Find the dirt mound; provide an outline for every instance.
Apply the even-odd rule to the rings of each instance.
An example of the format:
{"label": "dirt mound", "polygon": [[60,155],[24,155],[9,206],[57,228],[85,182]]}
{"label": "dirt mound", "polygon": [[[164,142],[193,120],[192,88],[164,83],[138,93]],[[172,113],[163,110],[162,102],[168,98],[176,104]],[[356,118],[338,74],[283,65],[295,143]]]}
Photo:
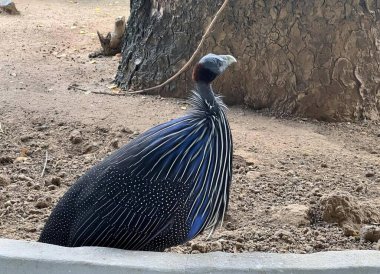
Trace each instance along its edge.
{"label": "dirt mound", "polygon": [[355,236],[359,235],[359,231],[362,224],[376,223],[380,221],[380,215],[379,210],[375,205],[368,202],[366,203],[362,203],[356,198],[347,192],[342,192],[339,191],[324,195],[320,199],[314,216],[318,216],[324,221],[330,223],[336,223],[343,228],[343,231],[346,236]]}

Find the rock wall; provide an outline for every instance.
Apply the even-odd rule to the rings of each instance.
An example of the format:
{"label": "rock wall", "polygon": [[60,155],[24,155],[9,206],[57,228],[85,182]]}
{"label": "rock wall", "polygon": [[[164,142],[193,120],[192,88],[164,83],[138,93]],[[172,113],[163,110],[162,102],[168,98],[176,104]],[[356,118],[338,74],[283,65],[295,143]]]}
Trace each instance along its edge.
{"label": "rock wall", "polygon": [[[240,62],[215,82],[215,89],[224,95],[227,104],[244,104],[254,109],[267,109],[278,115],[296,115],[330,121],[342,121],[362,119],[371,119],[376,120],[380,118],[380,73],[379,69],[380,53],[380,1],[358,0],[323,0],[307,1],[285,0],[240,0],[231,2],[203,47],[203,54],[210,52],[233,54]],[[131,0],[131,16],[129,20],[123,50],[123,59],[115,79],[122,87],[136,89],[149,87],[162,82],[179,70],[195,49],[203,33],[222,1],[217,1]],[[187,96],[192,86],[190,70],[159,93],[168,96]]]}

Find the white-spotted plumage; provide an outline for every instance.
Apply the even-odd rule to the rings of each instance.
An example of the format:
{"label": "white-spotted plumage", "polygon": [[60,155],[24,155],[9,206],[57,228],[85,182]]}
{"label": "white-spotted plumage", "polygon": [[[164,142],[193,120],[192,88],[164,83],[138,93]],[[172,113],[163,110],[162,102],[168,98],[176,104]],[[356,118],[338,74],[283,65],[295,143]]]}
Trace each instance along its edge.
{"label": "white-spotted plumage", "polygon": [[[225,112],[226,108],[220,97],[215,96],[209,83],[197,82],[197,89],[190,98],[191,110],[187,115],[157,126],[145,132],[92,168],[74,184],[59,202],[49,218],[40,238],[42,242],[68,246],[95,245],[127,249],[150,250],[158,251],[190,240],[206,229],[213,231],[222,220],[227,209],[232,172],[232,138]],[[194,80],[204,81],[208,79],[212,81],[215,77],[213,70],[217,71],[216,65],[223,61],[213,62],[215,55],[202,59],[202,66],[206,66],[209,59],[209,71],[204,67],[198,66],[195,71],[202,74]],[[228,56],[221,56],[229,62],[234,61]]]}

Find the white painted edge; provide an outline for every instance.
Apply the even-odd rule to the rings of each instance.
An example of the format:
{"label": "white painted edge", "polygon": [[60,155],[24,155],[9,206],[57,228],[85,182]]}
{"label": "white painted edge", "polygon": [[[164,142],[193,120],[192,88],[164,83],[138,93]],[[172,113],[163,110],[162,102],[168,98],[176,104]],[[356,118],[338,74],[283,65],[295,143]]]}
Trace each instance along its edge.
{"label": "white painted edge", "polygon": [[253,253],[244,253],[236,254],[217,252],[213,253],[188,255],[182,254],[132,251],[98,247],[86,247],[70,248],[39,243],[6,239],[0,239],[0,274],[7,274],[80,274],[162,273],[258,273],[262,274],[279,273],[284,274],[288,273],[297,274],[332,273],[336,274],[345,273],[380,274],[380,251],[369,250],[335,251],[307,254],[297,254]]}

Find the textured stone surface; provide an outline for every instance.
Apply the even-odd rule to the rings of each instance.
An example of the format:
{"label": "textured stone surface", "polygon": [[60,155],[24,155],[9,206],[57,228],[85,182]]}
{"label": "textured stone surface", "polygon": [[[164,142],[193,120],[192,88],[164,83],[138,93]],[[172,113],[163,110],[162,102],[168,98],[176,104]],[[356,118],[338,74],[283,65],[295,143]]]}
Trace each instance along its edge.
{"label": "textured stone surface", "polygon": [[[279,115],[289,115],[293,114],[325,120],[352,120],[364,118],[379,119],[380,103],[380,72],[377,65],[380,60],[379,24],[380,12],[378,1],[343,1],[333,0],[329,1],[263,0],[231,1],[202,49],[202,54],[209,52],[234,54],[240,62],[215,83],[216,88],[224,95],[227,102],[233,104],[245,104],[255,109],[268,109]],[[123,49],[123,59],[116,78],[123,87],[136,89],[150,87],[162,82],[179,70],[195,49],[205,28],[220,5],[222,0],[207,2],[197,0],[188,2],[168,1],[148,1],[136,0],[131,3],[131,14],[126,33],[126,42]],[[173,83],[168,85],[161,93],[172,96],[186,96],[192,87],[190,70]]]}
{"label": "textured stone surface", "polygon": [[0,239],[0,273],[25,274],[48,274],[79,273],[84,274],[89,273],[93,274],[102,273],[112,274],[131,273],[256,273],[308,274],[327,273],[341,274],[356,273],[374,274],[380,272],[380,251],[361,251],[325,252],[306,255],[287,254],[254,253],[232,254],[218,252],[214,253],[191,255],[184,255],[165,253],[141,252],[95,247],[67,248],[63,247],[30,242]]}
{"label": "textured stone surface", "polygon": [[288,205],[279,207],[275,207],[272,209],[273,213],[273,222],[278,222],[283,224],[286,223],[295,226],[305,226],[310,225],[310,222],[308,218],[309,207],[304,205],[296,204],[290,204]]}

